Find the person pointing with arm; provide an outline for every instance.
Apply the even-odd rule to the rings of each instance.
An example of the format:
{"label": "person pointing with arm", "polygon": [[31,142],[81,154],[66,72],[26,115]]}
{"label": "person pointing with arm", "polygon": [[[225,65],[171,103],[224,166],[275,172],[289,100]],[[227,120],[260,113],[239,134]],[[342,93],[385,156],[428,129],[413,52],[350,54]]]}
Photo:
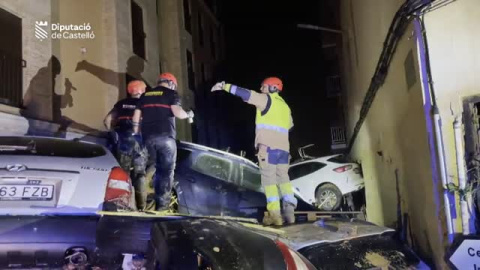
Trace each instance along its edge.
{"label": "person pointing with arm", "polygon": [[289,224],[295,223],[294,209],[295,210],[297,203],[288,174],[290,156],[289,131],[293,126],[293,122],[289,106],[279,94],[283,89],[283,83],[278,77],[269,77],[264,80],[261,85],[261,94],[235,85],[222,82],[217,83],[212,89],[212,91],[218,91],[222,90],[239,97],[245,102],[256,107],[256,132],[255,145],[260,167],[262,185],[265,191],[268,215],[265,215],[263,222],[266,225],[274,225],[279,226],[283,225],[283,219]]}

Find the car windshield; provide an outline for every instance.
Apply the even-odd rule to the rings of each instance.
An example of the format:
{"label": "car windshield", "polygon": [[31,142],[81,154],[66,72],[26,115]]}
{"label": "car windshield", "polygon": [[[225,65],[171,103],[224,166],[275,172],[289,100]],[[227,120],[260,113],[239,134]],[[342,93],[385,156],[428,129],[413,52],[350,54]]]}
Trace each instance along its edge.
{"label": "car windshield", "polygon": [[98,145],[77,141],[72,141],[46,138],[26,137],[0,137],[0,155],[22,155],[45,156],[56,157],[79,158],[92,158],[106,155],[104,148]]}

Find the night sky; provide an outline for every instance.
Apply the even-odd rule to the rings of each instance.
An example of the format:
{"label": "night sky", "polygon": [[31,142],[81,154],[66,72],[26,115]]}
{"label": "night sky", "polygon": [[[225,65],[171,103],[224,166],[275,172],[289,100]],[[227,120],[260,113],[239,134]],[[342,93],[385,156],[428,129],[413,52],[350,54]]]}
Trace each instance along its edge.
{"label": "night sky", "polygon": [[[328,24],[328,16],[320,16],[328,13],[321,1],[228,0],[224,1],[220,18],[225,27],[226,49],[227,61],[222,70],[220,77],[228,82],[254,90],[258,90],[263,79],[269,76],[278,76],[284,81],[284,90],[281,94],[291,107],[295,125],[294,129],[291,134],[291,145],[292,155],[296,155],[298,146],[312,143],[316,144],[315,154],[328,154],[330,146],[329,114],[324,87],[326,71],[321,49],[322,39],[321,32],[296,28],[298,23],[321,25]],[[237,97],[225,97],[220,106],[220,110],[225,112],[225,119],[222,125],[230,130],[228,144],[234,150],[248,150],[250,157],[253,151],[255,108],[242,103]]]}

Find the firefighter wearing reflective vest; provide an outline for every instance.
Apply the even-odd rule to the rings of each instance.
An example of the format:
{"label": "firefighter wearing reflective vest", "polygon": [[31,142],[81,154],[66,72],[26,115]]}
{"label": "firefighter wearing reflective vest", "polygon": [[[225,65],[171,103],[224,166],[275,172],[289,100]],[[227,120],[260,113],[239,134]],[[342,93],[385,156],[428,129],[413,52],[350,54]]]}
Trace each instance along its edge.
{"label": "firefighter wearing reflective vest", "polygon": [[264,225],[274,225],[279,226],[283,224],[283,220],[290,224],[295,222],[294,211],[297,204],[289,178],[288,173],[289,161],[290,157],[289,152],[290,147],[289,142],[289,131],[293,126],[293,122],[289,106],[279,94],[283,89],[283,83],[279,78],[271,77],[263,81],[261,87],[261,93],[256,92],[223,82],[217,83],[211,91],[224,90],[231,94],[238,96],[244,101],[256,107],[256,135],[255,144],[261,172],[261,181],[264,188],[267,201],[267,209],[268,211],[263,220]]}
{"label": "firefighter wearing reflective vest", "polygon": [[140,211],[146,207],[146,193],[145,178],[147,158],[147,152],[141,143],[139,138],[133,134],[133,124],[132,119],[140,97],[145,92],[146,84],[142,81],[136,80],[128,83],[128,93],[131,96],[117,102],[112,110],[107,115],[104,121],[105,127],[113,133],[115,145],[114,151],[118,161],[123,169],[130,174],[135,190],[135,196],[137,207]]}

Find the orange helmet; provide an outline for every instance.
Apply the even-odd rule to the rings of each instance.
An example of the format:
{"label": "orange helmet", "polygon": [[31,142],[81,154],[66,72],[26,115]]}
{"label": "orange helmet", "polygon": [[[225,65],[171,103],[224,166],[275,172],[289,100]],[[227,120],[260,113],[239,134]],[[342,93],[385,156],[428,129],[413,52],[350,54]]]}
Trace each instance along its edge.
{"label": "orange helmet", "polygon": [[281,80],[279,78],[275,77],[267,77],[262,83],[262,85],[266,85],[270,87],[268,88],[271,89],[275,91],[282,91],[283,89],[283,84]]}
{"label": "orange helmet", "polygon": [[146,84],[142,81],[138,80],[134,80],[129,83],[127,89],[128,89],[128,93],[133,96],[134,95],[142,94],[144,93],[146,88]]}
{"label": "orange helmet", "polygon": [[177,85],[177,80],[175,76],[171,73],[165,72],[167,73],[164,73],[160,74],[158,78],[158,82],[169,81],[173,82],[173,85],[174,83],[176,87]]}

